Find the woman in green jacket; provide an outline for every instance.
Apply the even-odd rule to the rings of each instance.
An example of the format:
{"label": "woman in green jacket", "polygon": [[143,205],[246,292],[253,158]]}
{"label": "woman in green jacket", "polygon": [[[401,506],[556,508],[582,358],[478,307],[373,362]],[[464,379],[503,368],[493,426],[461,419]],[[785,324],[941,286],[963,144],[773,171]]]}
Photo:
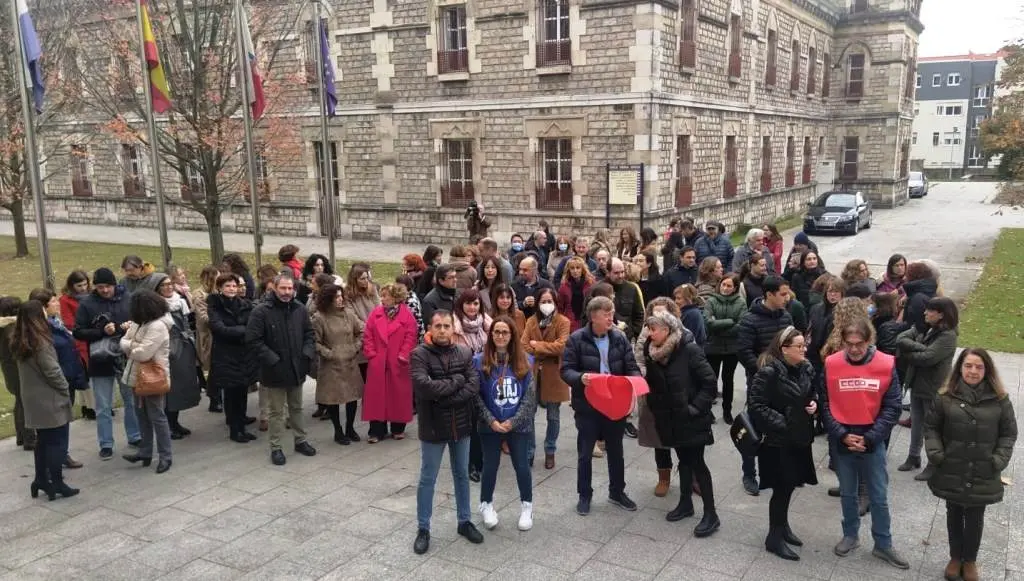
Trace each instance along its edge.
{"label": "woman in green jacket", "polygon": [[[911,432],[908,458],[897,470],[905,472],[921,468],[921,451],[924,439],[924,426],[927,412],[950,374],[957,344],[958,308],[952,300],[946,297],[934,297],[927,302],[924,315],[927,327],[924,331],[913,327],[897,336],[897,357],[900,368],[907,370],[904,386],[911,391]],[[914,477],[917,481],[928,481],[934,472],[934,467],[930,465]]]}
{"label": "woman in green jacket", "polygon": [[703,309],[708,337],[705,349],[708,360],[722,384],[722,397],[723,419],[726,424],[731,424],[733,420],[732,410],[735,371],[738,363],[736,340],[739,320],[747,310],[746,301],[739,291],[740,281],[738,274],[730,273],[722,278],[718,285],[717,291],[706,299]]}
{"label": "woman in green jacket", "polygon": [[983,529],[985,507],[1002,501],[1004,492],[1000,474],[1009,464],[1017,436],[1017,428],[1013,406],[989,354],[983,349],[966,348],[957,358],[953,373],[939,392],[926,422],[926,450],[930,466],[936,467],[928,483],[934,495],[946,501],[950,560],[945,570],[945,579],[971,581],[980,579],[976,562]]}

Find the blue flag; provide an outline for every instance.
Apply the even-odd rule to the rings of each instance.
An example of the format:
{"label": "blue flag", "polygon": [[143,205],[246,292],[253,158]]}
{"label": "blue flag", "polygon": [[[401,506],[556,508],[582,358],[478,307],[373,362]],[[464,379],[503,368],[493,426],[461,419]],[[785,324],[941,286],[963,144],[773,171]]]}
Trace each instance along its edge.
{"label": "blue flag", "polygon": [[328,116],[332,117],[336,115],[337,98],[336,94],[334,68],[328,42],[328,38],[326,28],[322,19],[319,24],[320,32],[320,41],[321,61],[323,64],[323,83],[324,81],[323,93],[326,99],[326,108]]}
{"label": "blue flag", "polygon": [[41,49],[37,35],[25,0],[16,0],[17,10],[21,35],[21,40],[28,73],[28,79],[32,93],[36,112],[41,114],[42,110],[45,88],[42,81],[42,74],[40,65]]}

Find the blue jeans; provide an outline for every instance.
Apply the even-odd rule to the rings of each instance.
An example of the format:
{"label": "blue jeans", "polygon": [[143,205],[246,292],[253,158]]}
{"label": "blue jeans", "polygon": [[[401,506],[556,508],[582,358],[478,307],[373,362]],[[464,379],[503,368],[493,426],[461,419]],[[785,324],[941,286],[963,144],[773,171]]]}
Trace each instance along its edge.
{"label": "blue jeans", "polygon": [[[539,410],[542,406],[546,411],[546,420],[547,424],[544,442],[544,448],[545,454],[555,455],[556,451],[556,444],[560,429],[560,412],[561,402],[554,403],[545,403],[538,406]],[[536,440],[536,429],[530,439],[528,445],[528,459],[535,458]]]}
{"label": "blue jeans", "polygon": [[140,431],[133,403],[134,395],[131,388],[112,377],[93,377],[91,380],[94,393],[98,443],[100,448],[114,448],[114,438],[111,412],[114,398],[114,383],[118,384],[122,400],[125,404],[122,409],[125,432],[129,442],[141,440]]}
{"label": "blue jeans", "polygon": [[524,502],[532,502],[532,476],[527,454],[530,442],[534,439],[533,433],[514,433],[500,434],[488,431],[480,431],[480,438],[483,456],[483,465],[480,496],[481,502],[492,502],[498,470],[501,459],[501,441],[505,440],[508,444],[511,460],[516,476],[520,500]]}
{"label": "blue jeans", "polygon": [[470,502],[470,491],[468,473],[470,438],[467,436],[457,441],[435,442],[421,441],[421,471],[417,491],[417,516],[419,529],[430,531],[430,521],[432,514],[434,490],[445,448],[448,448],[457,507],[457,520],[459,524],[470,522],[471,515]]}
{"label": "blue jeans", "polygon": [[871,530],[876,549],[888,549],[892,547],[891,526],[891,517],[887,501],[888,474],[886,468],[886,448],[884,444],[877,445],[873,450],[862,453],[850,453],[837,443],[837,452],[834,457],[840,486],[843,517],[842,526],[844,537],[858,538],[860,519],[858,508],[858,483],[864,481],[869,499],[872,524]]}

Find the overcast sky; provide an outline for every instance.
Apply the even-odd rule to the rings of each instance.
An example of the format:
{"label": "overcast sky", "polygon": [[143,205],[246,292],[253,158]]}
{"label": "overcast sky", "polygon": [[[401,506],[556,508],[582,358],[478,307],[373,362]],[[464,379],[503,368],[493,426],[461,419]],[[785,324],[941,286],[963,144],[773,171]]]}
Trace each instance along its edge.
{"label": "overcast sky", "polygon": [[919,56],[941,56],[965,54],[971,51],[978,53],[994,52],[1019,35],[1024,34],[1024,0],[922,0],[921,19],[925,28],[920,41]]}

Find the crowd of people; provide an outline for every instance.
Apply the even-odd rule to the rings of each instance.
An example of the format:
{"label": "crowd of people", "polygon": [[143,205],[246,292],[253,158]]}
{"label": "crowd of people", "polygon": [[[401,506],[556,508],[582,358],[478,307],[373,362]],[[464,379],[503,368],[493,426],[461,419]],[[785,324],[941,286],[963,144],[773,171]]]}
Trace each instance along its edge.
{"label": "crowd of people", "polygon": [[[422,460],[417,496],[416,554],[429,551],[434,488],[446,447],[453,477],[459,534],[475,544],[485,540],[472,521],[470,481],[481,483],[478,511],[485,529],[500,525],[493,497],[502,456],[510,456],[521,505],[518,530],[533,528],[532,470],[540,436],[545,471],[556,468],[562,403],[571,406],[576,429],[577,513],[586,517],[593,503],[592,458],[607,459],[609,503],[630,512],[638,508],[626,491],[623,438],[654,449],[653,495],[671,492],[675,452],[679,500],[666,519],[677,522],[695,515],[694,495],[703,507],[693,536],[709,537],[722,527],[705,450],[714,443],[712,425],[722,418],[740,451],[742,488],[752,496],[771,489],[766,549],[783,559],[798,560],[801,542],[788,518],[794,489],[819,483],[811,446],[816,436],[829,439],[829,467],[838,475],[842,535],[833,552],[844,557],[858,547],[860,517],[871,512],[873,555],[900,569],[910,565],[894,548],[889,514],[886,457],[894,425],[910,427],[910,446],[900,471],[915,471],[946,504],[950,549],[946,579],[978,579],[977,559],[986,506],[1002,500],[1001,472],[1009,463],[1017,434],[1014,412],[989,353],[977,347],[957,351],[958,308],[943,292],[936,264],[894,254],[877,280],[864,260],[852,260],[832,275],[809,236],[798,232],[787,256],[778,230],[772,225],[751,229],[734,249],[722,223],[676,219],[663,234],[624,227],[614,240],[604,230],[591,237],[554,235],[545,223],[530,235],[513,234],[506,252],[484,231],[447,252],[433,245],[402,258],[403,273],[390,281],[375,281],[369,263],[354,263],[343,280],[326,257],[315,253],[302,261],[294,244],[279,249],[279,263],[253,273],[237,253],[202,269],[195,288],[180,267],[163,274],[137,256],[124,257],[120,281],[109,267],[70,273],[59,295],[40,288],[26,297],[0,297],[0,361],[7,387],[16,397],[17,443],[36,454],[31,496],[68,497],[80,492],[65,482],[63,470],[82,467],[67,451],[74,405],[95,424],[99,460],[114,458],[116,412],[124,419],[125,461],[169,471],[174,441],[190,436],[179,414],[199,405],[205,391],[210,412],[223,413],[230,441],[247,445],[266,431],[272,464],[286,464],[283,441],[290,430],[295,453],[312,457],[317,451],[307,437],[302,388],[308,377],[316,379],[314,418],[332,423],[336,445],[403,439],[416,415]],[[649,393],[636,399],[614,377],[644,377]],[[735,409],[735,376],[740,365],[746,377],[746,407]],[[546,411],[543,437],[534,430],[538,406]],[[258,416],[247,415],[251,392],[258,392]],[[115,411],[115,387],[126,406]],[[367,432],[355,429],[359,410]]]}

